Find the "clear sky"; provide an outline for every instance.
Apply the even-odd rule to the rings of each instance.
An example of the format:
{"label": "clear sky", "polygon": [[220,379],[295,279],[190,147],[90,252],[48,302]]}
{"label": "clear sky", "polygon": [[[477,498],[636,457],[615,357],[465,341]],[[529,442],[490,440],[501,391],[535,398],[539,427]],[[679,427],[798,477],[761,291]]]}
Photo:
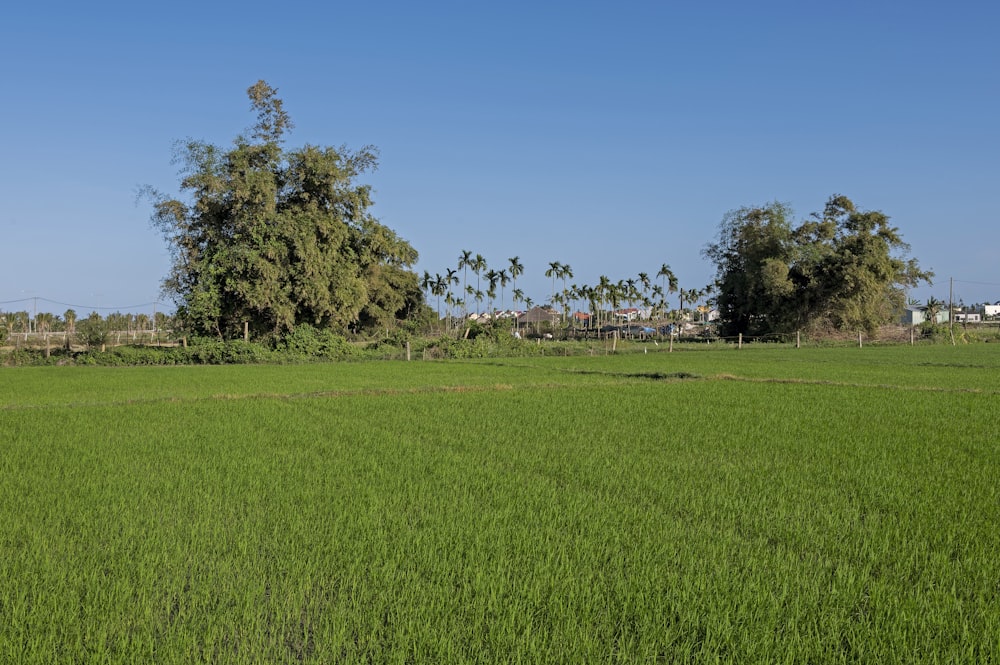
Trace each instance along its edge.
{"label": "clear sky", "polygon": [[540,304],[552,288],[544,272],[552,260],[571,265],[575,284],[595,284],[601,274],[617,281],[670,264],[685,288],[700,288],[711,280],[714,268],[700,255],[727,210],[776,200],[789,203],[801,220],[836,193],[889,215],[923,267],[936,271],[935,285],[911,295],[947,299],[949,278],[955,278],[955,297],[968,303],[1000,299],[1000,5],[994,2],[670,2],[222,2],[183,1],[167,3],[18,3],[5,8],[0,25],[2,155],[0,181],[0,309],[37,309],[59,313],[72,304],[82,316],[96,307],[148,312],[170,263],[166,248],[134,194],[141,184],[177,194],[177,166],[171,163],[173,142],[190,137],[225,145],[254,122],[244,90],[260,78],[277,87],[296,126],[287,145],[378,146],[381,168],[366,179],[376,189],[376,215],[419,250],[418,271],[445,272],[464,248],[482,254],[496,270],[517,254],[527,269],[517,285]]}

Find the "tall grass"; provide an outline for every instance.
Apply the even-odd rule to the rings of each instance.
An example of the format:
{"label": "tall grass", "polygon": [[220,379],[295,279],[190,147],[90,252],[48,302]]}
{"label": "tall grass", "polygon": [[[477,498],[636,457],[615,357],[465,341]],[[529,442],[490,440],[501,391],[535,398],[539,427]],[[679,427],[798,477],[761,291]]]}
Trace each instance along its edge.
{"label": "tall grass", "polygon": [[[0,415],[0,662],[988,662],[1000,653],[1000,507],[997,387],[979,372],[997,356],[913,356],[908,366],[882,355],[882,362],[853,363],[852,349],[779,353],[575,359],[533,359],[529,361],[247,368],[15,370],[4,374],[5,408]],[[913,382],[909,369],[930,370]]]}

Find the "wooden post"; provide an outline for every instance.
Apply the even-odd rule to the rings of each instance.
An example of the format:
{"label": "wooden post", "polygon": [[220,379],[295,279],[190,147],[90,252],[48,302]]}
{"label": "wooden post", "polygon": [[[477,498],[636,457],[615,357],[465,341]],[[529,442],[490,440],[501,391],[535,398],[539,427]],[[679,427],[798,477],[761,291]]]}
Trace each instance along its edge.
{"label": "wooden post", "polygon": [[406,360],[409,361],[411,360],[411,349],[410,342],[408,339],[406,342]]}
{"label": "wooden post", "polygon": [[672,332],[671,333],[669,337],[669,351],[671,354],[673,350],[673,346],[674,338]]}
{"label": "wooden post", "polygon": [[743,337],[742,333],[738,333],[738,349],[741,350],[742,348],[742,343]]}
{"label": "wooden post", "polygon": [[244,321],[244,341],[246,342],[250,341],[249,340],[248,321]]}
{"label": "wooden post", "polygon": [[797,331],[796,336],[796,348],[799,349],[801,345],[801,338],[800,331]]}
{"label": "wooden post", "polygon": [[910,328],[910,345],[913,346],[914,344],[914,328],[912,325]]}
{"label": "wooden post", "polygon": [[858,330],[858,342],[859,348],[863,348],[862,332]]}
{"label": "wooden post", "polygon": [[616,329],[613,334],[612,354],[616,352],[618,337],[618,332]]}

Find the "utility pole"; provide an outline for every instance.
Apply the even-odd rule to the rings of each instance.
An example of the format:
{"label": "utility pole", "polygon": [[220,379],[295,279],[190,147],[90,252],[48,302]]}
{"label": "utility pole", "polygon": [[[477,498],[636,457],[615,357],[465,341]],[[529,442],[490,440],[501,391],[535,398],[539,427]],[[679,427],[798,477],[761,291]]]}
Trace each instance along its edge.
{"label": "utility pole", "polygon": [[954,329],[954,309],[953,286],[953,277],[949,277],[949,328],[952,345],[955,346]]}

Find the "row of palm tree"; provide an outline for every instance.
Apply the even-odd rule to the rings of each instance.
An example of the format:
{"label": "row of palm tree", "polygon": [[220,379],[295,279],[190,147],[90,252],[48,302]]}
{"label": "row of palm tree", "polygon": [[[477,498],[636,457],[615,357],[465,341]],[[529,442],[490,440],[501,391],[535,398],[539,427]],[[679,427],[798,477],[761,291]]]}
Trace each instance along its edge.
{"label": "row of palm tree", "polygon": [[[558,261],[549,262],[544,275],[552,280],[552,289],[547,302],[555,310],[561,312],[561,320],[565,322],[569,318],[571,309],[578,309],[581,303],[586,303],[588,310],[596,315],[596,325],[600,325],[613,315],[606,310],[608,305],[613,313],[625,302],[632,308],[638,303],[652,311],[654,317],[665,318],[669,315],[667,296],[676,293],[679,297],[678,315],[685,310],[685,304],[693,305],[710,294],[710,289],[683,289],[668,264],[664,263],[652,279],[648,273],[641,272],[635,277],[614,282],[602,275],[595,286],[567,284],[574,277],[572,266]],[[447,268],[444,274],[424,272],[419,282],[429,301],[436,297],[438,319],[441,320],[441,298],[444,297],[449,322],[456,309],[462,312],[463,317],[469,317],[469,303],[475,300],[477,312],[485,299],[489,313],[493,311],[499,285],[501,309],[506,310],[505,289],[509,283],[512,287],[513,308],[523,303],[529,310],[534,303],[517,285],[517,278],[524,274],[524,266],[518,256],[508,258],[506,266],[499,270],[489,268],[484,256],[462,249],[455,269]],[[468,282],[468,273],[470,268],[475,277],[475,287]],[[556,281],[562,281],[562,290],[557,290]],[[486,291],[481,290],[484,277],[487,285]],[[460,291],[458,275],[460,271],[462,276]],[[655,284],[653,279],[659,279],[661,284]]]}
{"label": "row of palm tree", "polygon": [[[43,334],[53,332],[65,332],[71,334],[75,332],[78,315],[74,309],[68,309],[61,315],[48,312],[38,312],[33,315],[29,311],[6,312],[0,311],[0,327],[8,333],[34,333]],[[112,312],[101,318],[106,322],[110,330],[132,333],[151,331],[155,327],[161,329],[171,327],[171,317],[163,312],[156,312],[155,319],[146,313],[132,313]]]}

